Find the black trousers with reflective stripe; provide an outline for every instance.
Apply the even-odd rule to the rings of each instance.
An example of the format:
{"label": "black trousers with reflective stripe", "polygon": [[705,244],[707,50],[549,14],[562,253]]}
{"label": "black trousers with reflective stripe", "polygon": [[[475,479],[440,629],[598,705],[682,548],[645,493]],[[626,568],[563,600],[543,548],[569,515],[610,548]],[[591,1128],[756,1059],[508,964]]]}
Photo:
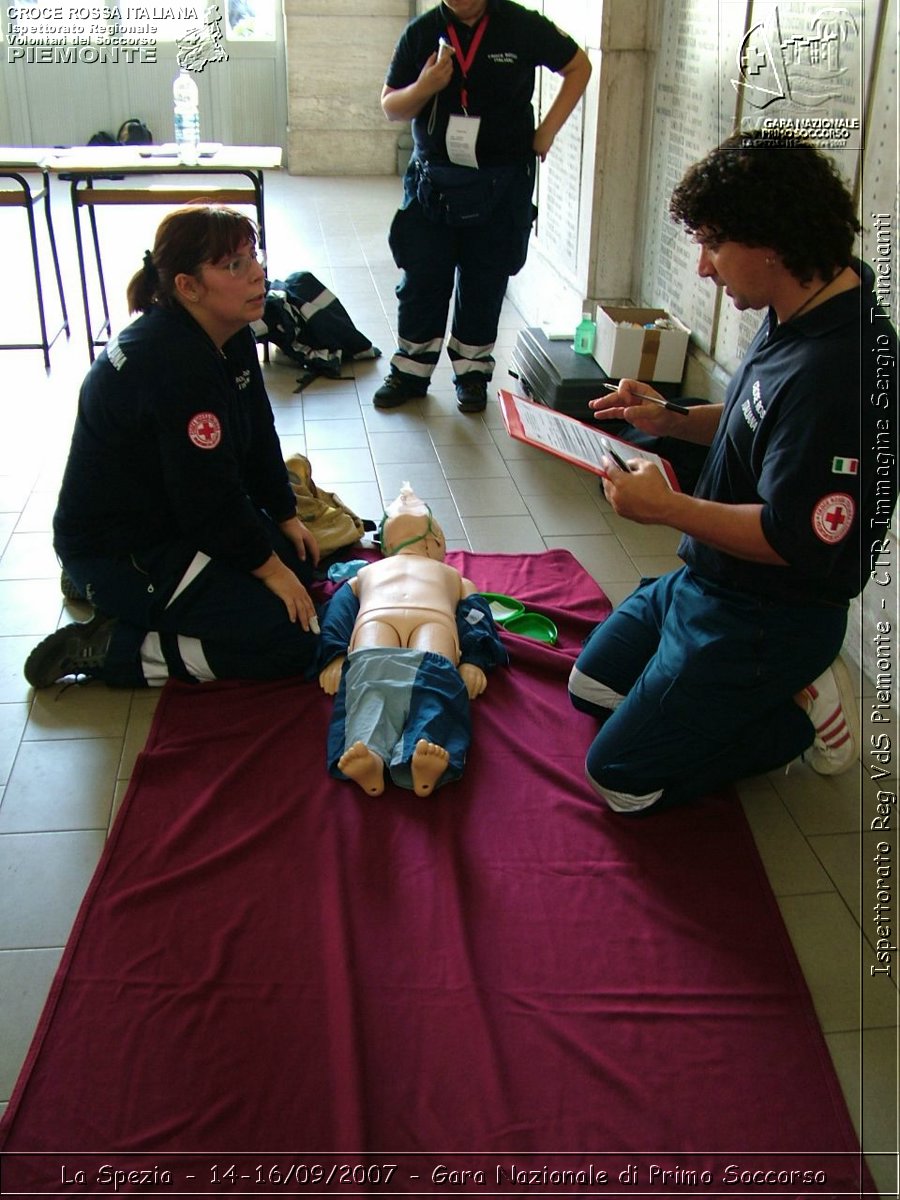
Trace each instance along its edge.
{"label": "black trousers with reflective stripe", "polygon": [[511,184],[508,194],[485,224],[474,227],[452,227],[429,220],[415,198],[408,195],[392,223],[389,240],[394,260],[403,273],[397,288],[399,348],[391,367],[421,386],[429,380],[443,347],[451,301],[453,305],[451,336],[448,348],[456,380],[476,372],[490,379],[500,313],[509,278],[520,270],[525,262],[535,209],[531,201],[534,173],[530,163]]}
{"label": "black trousers with reflective stripe", "polygon": [[[146,683],[140,651],[148,634],[157,632],[168,675],[188,681],[195,679],[182,659],[179,638],[196,639],[215,678],[269,679],[303,674],[316,658],[317,638],[289,620],[283,601],[250,573],[211,559],[192,576],[188,585],[178,590],[197,553],[184,542],[174,541],[128,559],[74,557],[64,563],[66,571],[100,611],[119,619],[103,667],[95,675],[111,686],[140,687]],[[299,560],[294,547],[273,522],[268,522],[274,550],[308,588],[312,580],[312,564]]]}

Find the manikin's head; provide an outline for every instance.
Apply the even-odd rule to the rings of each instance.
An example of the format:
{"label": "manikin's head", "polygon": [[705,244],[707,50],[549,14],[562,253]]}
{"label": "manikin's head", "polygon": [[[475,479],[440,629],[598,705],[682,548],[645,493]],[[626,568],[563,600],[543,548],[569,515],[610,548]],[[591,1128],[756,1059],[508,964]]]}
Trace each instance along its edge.
{"label": "manikin's head", "polygon": [[381,524],[381,552],[388,557],[401,553],[422,556],[437,560],[444,560],[446,545],[442,530],[432,515],[429,506],[415,494],[409,483],[404,483],[398,496],[388,507]]}

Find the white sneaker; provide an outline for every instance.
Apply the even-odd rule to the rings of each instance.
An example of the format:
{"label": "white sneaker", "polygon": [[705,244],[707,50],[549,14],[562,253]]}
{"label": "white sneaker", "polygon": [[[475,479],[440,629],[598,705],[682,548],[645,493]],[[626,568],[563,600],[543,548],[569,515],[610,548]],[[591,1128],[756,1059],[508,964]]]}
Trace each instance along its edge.
{"label": "white sneaker", "polygon": [[858,760],[860,745],[860,725],[851,676],[840,656],[822,675],[800,693],[807,714],[815,727],[815,739],[813,744],[803,755],[804,760],[818,773],[824,775],[837,775],[850,769]]}

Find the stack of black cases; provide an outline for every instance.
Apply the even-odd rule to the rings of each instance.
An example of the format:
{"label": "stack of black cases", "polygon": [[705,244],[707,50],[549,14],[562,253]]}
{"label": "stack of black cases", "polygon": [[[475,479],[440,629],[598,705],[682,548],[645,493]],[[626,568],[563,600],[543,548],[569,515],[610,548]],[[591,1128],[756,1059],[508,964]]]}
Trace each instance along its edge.
{"label": "stack of black cases", "polygon": [[510,374],[518,381],[520,393],[557,411],[582,420],[593,420],[588,401],[604,393],[603,384],[609,378],[591,356],[575,353],[571,338],[557,340],[549,338],[544,330],[538,327],[529,327],[520,331],[511,358]]}
{"label": "stack of black cases", "polygon": [[[520,330],[511,357],[509,373],[518,383],[512,390],[564,414],[594,425],[598,424],[587,403],[592,399],[605,394],[604,382],[613,382],[590,355],[575,354],[571,337],[557,340],[549,337],[539,326]],[[657,438],[635,429],[624,421],[614,420],[600,423],[608,432],[662,456],[672,464],[683,491],[692,493],[706,457],[707,448],[675,438]],[[651,386],[662,395],[673,399],[681,393],[680,384],[654,382]],[[687,405],[705,403],[701,400],[686,400]]]}

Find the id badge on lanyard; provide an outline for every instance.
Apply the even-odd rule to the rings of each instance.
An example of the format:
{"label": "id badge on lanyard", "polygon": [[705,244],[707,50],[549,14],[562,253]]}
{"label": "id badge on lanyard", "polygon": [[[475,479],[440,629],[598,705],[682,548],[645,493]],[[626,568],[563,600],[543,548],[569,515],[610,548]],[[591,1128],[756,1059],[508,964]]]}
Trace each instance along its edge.
{"label": "id badge on lanyard", "polygon": [[459,114],[450,116],[446,133],[446,149],[449,160],[458,165],[477,168],[476,145],[481,117],[471,117]]}
{"label": "id badge on lanyard", "polygon": [[467,54],[463,54],[456,30],[452,24],[448,24],[448,35],[453,46],[463,79],[463,85],[461,89],[461,102],[464,114],[450,115],[446,135],[446,147],[448,158],[456,165],[477,168],[476,145],[481,118],[469,116],[467,83],[468,73],[475,59],[488,23],[488,13],[484,14],[475,31]]}

